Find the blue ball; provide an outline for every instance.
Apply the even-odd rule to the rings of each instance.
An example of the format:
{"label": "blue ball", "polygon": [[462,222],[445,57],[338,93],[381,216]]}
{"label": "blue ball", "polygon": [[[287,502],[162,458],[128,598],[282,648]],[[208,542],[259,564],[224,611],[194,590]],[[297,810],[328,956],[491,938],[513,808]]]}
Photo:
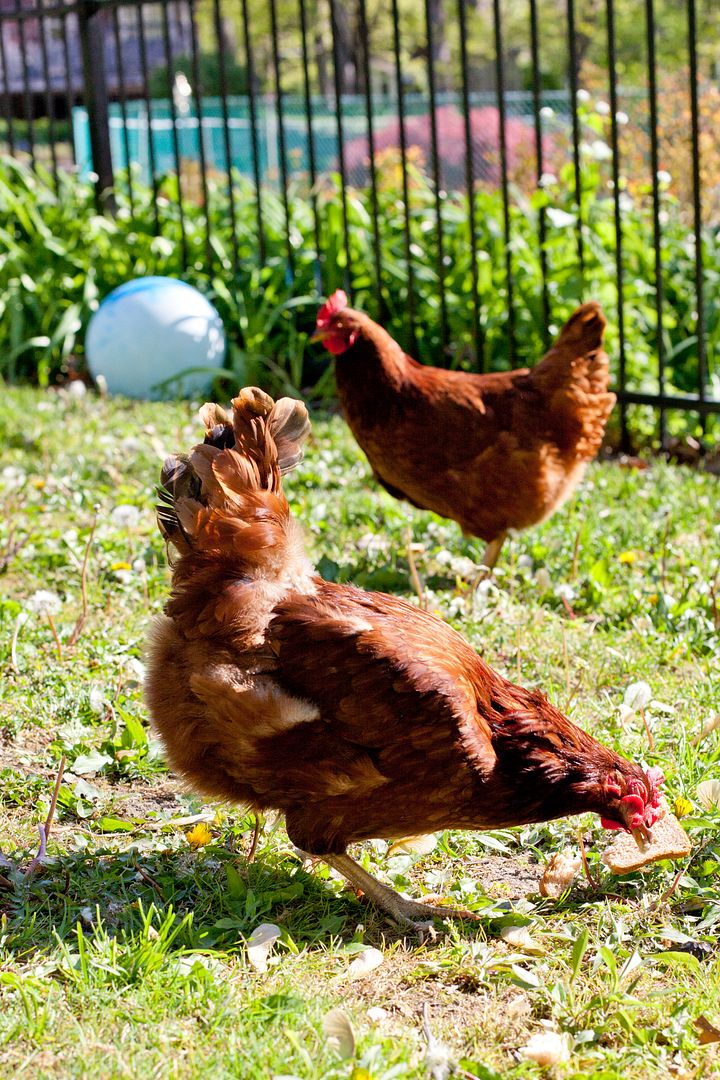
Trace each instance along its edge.
{"label": "blue ball", "polygon": [[209,389],[213,374],[207,371],[196,371],[172,382],[167,388],[159,385],[189,369],[222,367],[225,350],[225,338],[222,322],[215,308],[198,290],[181,281],[167,277],[151,276],[136,279],[120,286],[108,295],[90,320],[85,345],[89,370],[93,377],[103,376],[109,392],[135,398],[157,398],[175,396],[203,396]]}

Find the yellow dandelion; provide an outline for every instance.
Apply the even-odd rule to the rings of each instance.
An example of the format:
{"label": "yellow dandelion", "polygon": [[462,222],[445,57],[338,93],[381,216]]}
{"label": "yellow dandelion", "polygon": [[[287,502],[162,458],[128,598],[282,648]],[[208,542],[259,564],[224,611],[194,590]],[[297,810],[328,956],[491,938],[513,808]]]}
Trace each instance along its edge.
{"label": "yellow dandelion", "polygon": [[676,798],[674,805],[674,810],[676,818],[681,818],[688,815],[693,809],[692,803],[687,799],[681,796]]}
{"label": "yellow dandelion", "polygon": [[187,840],[189,844],[194,850],[207,845],[212,842],[212,834],[208,825],[203,822],[198,822],[191,830],[185,834]]}
{"label": "yellow dandelion", "polygon": [[631,564],[637,561],[638,557],[638,552],[631,550],[620,552],[618,559],[621,564]]}
{"label": "yellow dandelion", "polygon": [[111,571],[126,570],[131,570],[131,566],[128,562],[122,561],[118,561],[111,564]]}

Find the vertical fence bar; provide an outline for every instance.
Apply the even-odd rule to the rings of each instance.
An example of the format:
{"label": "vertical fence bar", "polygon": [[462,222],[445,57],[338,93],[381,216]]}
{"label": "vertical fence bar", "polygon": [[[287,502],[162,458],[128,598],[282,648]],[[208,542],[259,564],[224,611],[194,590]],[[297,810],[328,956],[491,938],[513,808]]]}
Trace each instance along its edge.
{"label": "vertical fence bar", "polygon": [[248,104],[250,132],[253,160],[253,174],[256,192],[256,214],[259,262],[261,266],[265,262],[266,248],[263,220],[261,181],[261,165],[258,135],[258,122],[256,96],[254,55],[250,32],[247,0],[241,0],[241,5],[248,86]]}
{"label": "vertical fence bar", "polygon": [[122,39],[120,31],[120,21],[118,8],[113,5],[112,12],[113,33],[115,45],[118,82],[118,96],[122,126],[123,147],[126,164],[128,197],[131,215],[134,215],[134,195],[132,175],[132,164],[128,124],[127,101],[125,82],[124,61],[122,47]]}
{"label": "vertical fence bar", "polygon": [[505,91],[503,42],[500,0],[493,0],[493,18],[496,55],[495,59],[498,109],[499,117],[499,142],[503,212],[508,328],[508,354],[511,367],[515,365],[516,347],[514,309],[514,289],[511,247],[511,229],[507,161]]}
{"label": "vertical fence bar", "polygon": [[88,113],[89,129],[94,171],[97,176],[95,185],[97,205],[100,210],[112,210],[114,206],[113,187],[114,181],[109,128],[109,111],[104,46],[104,33],[101,21],[101,5],[93,0],[85,0],[79,10],[79,29],[84,71],[85,95]]}
{"label": "vertical fence bar", "polygon": [[38,25],[42,68],[45,85],[45,95],[48,124],[48,135],[51,159],[51,163],[54,186],[57,192],[59,186],[58,167],[56,147],[55,108],[50,76],[46,34],[47,17],[44,13],[44,5],[43,0],[37,0],[38,10]]}
{"label": "vertical fence bar", "polygon": [[468,0],[458,0],[457,6],[459,29],[461,80],[461,93],[463,112],[465,148],[465,183],[468,206],[468,223],[470,247],[472,316],[471,329],[472,361],[481,373],[485,369],[483,335],[481,327],[481,318],[477,258],[477,239],[475,205],[475,186],[472,129],[472,119],[470,103],[468,72],[466,7]]}
{"label": "vertical fence bar", "polygon": [[567,17],[569,58],[568,73],[571,99],[572,133],[575,198],[577,209],[577,226],[576,235],[578,263],[581,277],[581,296],[584,289],[585,265],[584,254],[582,177],[580,154],[580,136],[577,94],[578,90],[577,73],[577,58],[575,14],[575,0],[567,0]]}
{"label": "vertical fence bar", "polygon": [[286,229],[286,242],[288,273],[290,279],[294,271],[294,256],[291,238],[291,229],[290,210],[288,194],[288,180],[284,120],[284,108],[280,61],[279,41],[276,0],[269,0],[271,20],[271,32],[276,101],[278,150],[282,201],[284,210]]}
{"label": "vertical fence bar", "polygon": [[148,160],[150,171],[150,181],[153,195],[152,199],[155,229],[156,234],[160,236],[161,230],[158,201],[158,186],[155,151],[153,133],[153,121],[152,104],[149,89],[149,83],[147,53],[142,5],[138,5],[135,10],[138,35],[139,55],[141,69],[143,98],[146,110],[148,150]]}
{"label": "vertical fence bar", "polygon": [[409,327],[408,337],[410,352],[417,353],[415,318],[414,278],[411,247],[409,186],[407,170],[405,121],[404,112],[404,91],[400,50],[401,46],[399,21],[398,0],[392,0],[391,6],[393,25],[393,38],[396,90],[397,97],[404,211],[404,241],[407,278],[407,307]]}
{"label": "vertical fence bar", "polygon": [[[544,172],[541,107],[541,78],[537,0],[529,0],[530,8],[530,30],[532,86],[534,128],[536,155],[536,178],[539,187]],[[548,288],[548,272],[546,242],[546,225],[545,206],[540,206],[538,212],[538,240],[542,285],[542,331],[545,350],[550,347],[550,308]]]}
{"label": "vertical fence bar", "polygon": [[225,34],[223,28],[220,0],[213,0],[213,10],[215,34],[218,50],[220,103],[223,122],[223,136],[226,172],[227,178],[227,192],[231,234],[233,271],[236,278],[239,270],[237,228],[237,219],[234,188],[232,178],[232,146],[231,141],[226,62]]}
{"label": "vertical fence bar", "polygon": [[190,0],[189,8],[191,43],[191,60],[193,76],[193,90],[197,120],[198,142],[201,187],[204,205],[205,231],[205,242],[207,269],[208,273],[212,274],[213,264],[213,251],[211,243],[211,225],[209,191],[204,136],[204,120],[203,93],[199,60],[199,48],[197,36],[196,17],[196,0]]}
{"label": "vertical fence bar", "polygon": [[[696,323],[698,369],[697,380],[698,397],[701,403],[705,402],[706,392],[706,362],[702,230],[702,219],[699,124],[697,51],[697,25],[695,0],[687,0],[690,96],[691,108],[691,139],[695,257],[695,281],[697,318]],[[705,411],[700,411],[701,431],[705,431],[707,417]]]}
{"label": "vertical fence bar", "polygon": [[33,166],[36,166],[35,140],[32,99],[28,75],[29,70],[27,55],[26,30],[21,5],[21,0],[16,0],[15,8],[18,15],[17,23],[18,31],[18,40],[20,52],[23,87],[23,104],[26,123],[29,152]]}
{"label": "vertical fence bar", "polygon": [[10,154],[14,156],[15,152],[15,141],[13,125],[12,108],[12,103],[10,89],[10,75],[7,64],[7,60],[4,39],[4,30],[5,22],[0,20],[0,63],[2,67],[3,77],[3,94],[4,108],[6,123],[6,136]]}
{"label": "vertical fence bar", "polygon": [[[662,238],[660,215],[660,200],[659,177],[657,95],[657,87],[654,0],[645,0],[650,133],[650,152],[652,175],[652,192],[653,236],[655,260],[654,271],[656,318],[656,344],[658,364],[658,393],[662,398],[665,394],[665,352],[662,319],[664,294],[661,244]],[[659,434],[661,445],[665,444],[666,429],[665,418],[665,408],[661,402],[659,416]]]}
{"label": "vertical fence bar", "polygon": [[427,57],[427,73],[430,116],[431,152],[431,163],[434,187],[436,228],[437,232],[436,257],[436,270],[440,300],[440,325],[441,347],[444,355],[448,348],[448,330],[445,279],[443,223],[441,204],[442,198],[438,143],[436,104],[436,88],[434,62],[434,39],[430,0],[425,0],[425,10]]}
{"label": "vertical fence bar", "polygon": [[380,221],[375,153],[374,110],[371,71],[371,54],[369,30],[367,18],[366,0],[358,0],[358,10],[366,116],[369,160],[369,174],[371,201],[373,237],[373,251],[378,307],[377,313],[379,318],[384,319],[388,316],[382,289]]}
{"label": "vertical fence bar", "polygon": [[309,57],[307,34],[307,17],[305,0],[299,0],[299,15],[301,35],[301,44],[303,75],[303,89],[307,129],[308,166],[310,185],[310,197],[313,214],[313,230],[316,252],[314,267],[315,284],[318,292],[323,293],[323,282],[319,212],[316,188],[317,172],[315,152],[315,142],[313,124],[313,112],[311,91]]}
{"label": "vertical fence bar", "polygon": [[162,34],[166,65],[166,84],[171,122],[171,135],[177,184],[177,191],[178,221],[180,236],[181,266],[184,272],[187,268],[188,260],[187,241],[185,228],[182,181],[182,166],[177,125],[177,112],[174,94],[174,84],[173,61],[168,9],[168,0],[162,0],[161,5]]}
{"label": "vertical fence bar", "polygon": [[[606,0],[606,10],[609,76],[609,92],[611,115],[611,135],[615,246],[615,270],[617,285],[617,325],[619,340],[619,388],[623,396],[627,387],[625,322],[624,305],[623,231],[620,198],[620,166],[618,128],[618,105],[614,0]],[[625,452],[629,452],[630,446],[627,418],[627,403],[621,395],[620,405],[621,447]]]}
{"label": "vertical fence bar", "polygon": [[72,117],[75,99],[75,92],[73,84],[73,73],[70,55],[67,23],[70,16],[70,12],[65,12],[60,18],[60,26],[65,74],[65,91],[68,120],[70,124],[73,159],[77,164],[77,155],[74,140],[74,133],[72,123]]}
{"label": "vertical fence bar", "polygon": [[350,263],[351,257],[350,246],[345,159],[343,108],[344,76],[338,47],[339,35],[337,20],[337,0],[329,0],[330,8],[333,51],[333,69],[336,116],[336,123],[338,146],[338,161],[340,176],[345,256],[344,284],[347,292],[351,293],[351,282]]}

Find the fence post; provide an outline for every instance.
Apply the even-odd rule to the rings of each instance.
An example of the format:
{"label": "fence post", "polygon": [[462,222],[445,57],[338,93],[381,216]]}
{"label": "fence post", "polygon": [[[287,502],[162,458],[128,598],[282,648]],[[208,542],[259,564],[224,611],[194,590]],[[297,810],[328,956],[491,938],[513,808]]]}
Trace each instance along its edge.
{"label": "fence post", "polygon": [[93,160],[93,168],[98,177],[95,183],[98,210],[112,212],[115,207],[113,192],[114,179],[111,154],[107,81],[105,63],[103,30],[100,17],[101,5],[95,0],[86,0],[79,6],[78,19],[82,55],[85,97],[88,112],[90,140]]}

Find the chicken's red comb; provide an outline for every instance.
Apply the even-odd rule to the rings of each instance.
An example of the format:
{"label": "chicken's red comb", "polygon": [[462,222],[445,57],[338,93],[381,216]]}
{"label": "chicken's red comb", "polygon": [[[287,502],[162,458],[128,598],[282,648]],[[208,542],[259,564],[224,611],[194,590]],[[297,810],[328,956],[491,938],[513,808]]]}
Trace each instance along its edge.
{"label": "chicken's red comb", "polygon": [[345,309],[348,305],[348,299],[346,293],[342,290],[338,288],[321,307],[317,316],[317,325],[321,327],[327,323],[332,317]]}

